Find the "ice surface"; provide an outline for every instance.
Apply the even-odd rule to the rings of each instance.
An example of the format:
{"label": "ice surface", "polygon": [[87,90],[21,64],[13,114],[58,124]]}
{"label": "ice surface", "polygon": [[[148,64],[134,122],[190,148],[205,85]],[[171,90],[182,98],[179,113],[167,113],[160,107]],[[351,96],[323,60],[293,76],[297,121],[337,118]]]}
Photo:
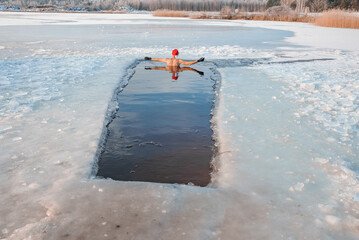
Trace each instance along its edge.
{"label": "ice surface", "polygon": [[[287,82],[277,81],[278,74],[270,68],[255,67],[227,68],[219,70],[222,76],[219,105],[217,114],[218,134],[220,144],[221,159],[219,163],[219,172],[214,178],[214,184],[221,188],[226,188],[260,198],[266,203],[273,205],[268,218],[275,223],[282,226],[285,233],[291,233],[295,224],[299,226],[312,234],[312,238],[323,239],[323,232],[317,230],[316,222],[320,222],[323,228],[323,222],[329,224],[325,227],[339,229],[344,228],[356,232],[349,223],[353,219],[357,219],[357,204],[352,201],[358,189],[358,185],[355,174],[346,168],[338,165],[344,161],[356,163],[357,159],[355,152],[358,146],[350,147],[345,144],[338,144],[340,137],[318,127],[316,123],[308,119],[298,119],[293,116],[295,110],[301,108],[298,104],[290,100],[282,90]],[[333,204],[332,216],[323,215],[317,204]],[[296,211],[300,212],[295,221],[294,225],[285,224]],[[337,233],[330,236],[335,239],[342,237],[351,239],[350,234]],[[329,136],[336,137],[335,141],[328,141]],[[305,234],[298,234],[300,239],[305,238]],[[282,213],[278,209],[286,209]]]}
{"label": "ice surface", "polygon": [[[341,135],[341,141],[352,143],[357,137],[359,114],[357,109],[358,103],[357,97],[359,93],[359,65],[357,61],[350,61],[346,56],[324,62],[319,62],[315,64],[309,63],[298,64],[293,66],[289,69],[283,65],[273,65],[266,67],[267,71],[288,83],[283,88],[283,94],[301,104],[296,116],[308,116],[328,129]],[[358,58],[359,55],[355,55],[350,58]],[[334,69],[333,64],[336,66]]]}
{"label": "ice surface", "polygon": [[[145,15],[0,13],[0,124],[0,217],[0,238],[15,239],[211,239],[357,239],[359,234],[358,169],[358,62],[357,41],[358,30],[341,30],[316,27],[306,24],[261,22],[227,21],[156,18]],[[196,59],[201,56],[217,65],[222,77],[220,90],[216,93],[218,104],[214,110],[215,128],[219,153],[214,163],[217,170],[209,187],[203,188],[184,185],[121,182],[93,179],[90,175],[101,134],[111,98],[116,88],[126,85],[121,80],[133,62],[147,55],[151,57],[167,57],[173,48],[179,48],[181,58]],[[318,36],[325,32],[326,38],[311,42],[312,31]]]}
{"label": "ice surface", "polygon": [[320,27],[309,24],[303,23],[297,23],[293,28],[293,24],[289,22],[251,21],[246,21],[242,23],[243,26],[258,27],[273,29],[294,31],[294,36],[286,39],[287,41],[295,44],[313,47],[321,49],[335,49],[336,53],[341,53],[342,50],[349,51],[359,51],[359,46],[357,40],[359,37],[359,31],[350,29],[342,28],[338,28]]}

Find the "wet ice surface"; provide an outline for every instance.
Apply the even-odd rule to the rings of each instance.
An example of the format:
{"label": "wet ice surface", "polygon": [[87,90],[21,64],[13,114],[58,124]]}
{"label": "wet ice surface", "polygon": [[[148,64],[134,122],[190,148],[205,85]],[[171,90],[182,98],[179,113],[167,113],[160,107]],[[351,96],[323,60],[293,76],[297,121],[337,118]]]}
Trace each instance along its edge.
{"label": "wet ice surface", "polygon": [[131,78],[128,85],[114,98],[119,106],[115,116],[104,130],[106,135],[105,146],[99,157],[97,176],[116,180],[192,184],[199,186],[206,186],[210,181],[210,163],[212,159],[213,135],[210,124],[215,82],[211,78],[212,73],[208,66],[204,68],[204,64],[197,64],[195,68],[181,68],[185,71],[176,74],[162,70],[155,70],[164,65],[160,63],[152,63],[146,61],[141,63],[134,68],[135,73]]}
{"label": "wet ice surface", "polygon": [[[300,43],[308,30],[336,36],[339,30],[311,27],[307,24],[283,23],[265,23],[267,29],[258,28],[258,24],[239,21],[206,21],[183,19],[153,18],[145,15],[39,14],[24,14],[0,13],[0,73],[0,100],[0,200],[0,237],[10,239],[77,239],[90,237],[96,239],[237,239],[239,235],[244,239],[358,239],[358,186],[356,173],[358,169],[357,114],[358,64],[359,52],[338,50],[325,43],[335,38],[325,38],[318,48],[291,45],[283,38]],[[219,154],[215,161],[217,172],[208,188],[202,188],[183,185],[125,182],[89,178],[100,139],[110,100],[116,87],[123,87],[127,81],[121,77],[130,73],[129,66],[146,55],[153,57],[167,57],[172,48],[178,48],[182,58],[195,59],[201,56],[217,65],[222,77],[214,115],[216,122],[215,134],[219,148]],[[356,42],[357,30],[347,30],[345,37]],[[311,61],[314,59],[334,59],[326,61]],[[351,49],[351,45],[343,44],[347,50]]]}

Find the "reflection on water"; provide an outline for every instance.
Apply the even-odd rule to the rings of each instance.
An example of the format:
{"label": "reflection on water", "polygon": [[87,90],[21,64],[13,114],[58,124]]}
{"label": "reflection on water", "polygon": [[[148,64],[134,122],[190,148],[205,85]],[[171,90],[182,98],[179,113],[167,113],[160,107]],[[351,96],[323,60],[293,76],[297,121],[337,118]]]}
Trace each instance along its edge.
{"label": "reflection on water", "polygon": [[171,73],[172,74],[172,78],[173,80],[177,80],[179,76],[179,73],[185,71],[192,71],[197,73],[201,76],[205,75],[204,74],[204,72],[198,70],[190,67],[171,66],[165,66],[167,67],[161,66],[156,66],[150,67],[146,66],[145,69],[148,70],[158,70],[167,71]]}
{"label": "reflection on water", "polygon": [[[99,169],[97,176],[127,181],[142,181],[168,183],[191,183],[201,186],[206,186],[210,180],[210,163],[212,156],[212,131],[210,127],[210,113],[214,96],[213,88],[214,82],[203,72],[210,72],[206,66],[198,66],[199,70],[187,67],[172,69],[152,65],[147,62],[145,67],[143,62],[136,67],[136,72],[124,90],[118,96],[119,108],[115,118],[108,127],[109,133],[104,150],[99,159]],[[162,71],[147,71],[149,70],[164,70]]]}

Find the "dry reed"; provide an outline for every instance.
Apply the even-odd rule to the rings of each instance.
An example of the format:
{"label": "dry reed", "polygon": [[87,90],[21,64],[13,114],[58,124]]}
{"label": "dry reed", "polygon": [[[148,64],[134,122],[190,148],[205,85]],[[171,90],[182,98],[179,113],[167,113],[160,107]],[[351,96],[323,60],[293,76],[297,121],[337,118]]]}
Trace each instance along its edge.
{"label": "dry reed", "polygon": [[233,20],[241,19],[243,20],[247,20],[266,21],[276,21],[295,22],[301,22],[310,23],[314,22],[314,18],[306,15],[301,16],[295,15],[272,16],[270,16],[263,14],[255,14],[251,15],[236,15],[231,18]]}
{"label": "dry reed", "polygon": [[335,9],[337,10],[330,10],[326,12],[324,12],[321,16],[317,17],[315,21],[315,25],[327,27],[348,28],[359,29],[359,16],[355,13],[349,11],[341,10]]}
{"label": "dry reed", "polygon": [[153,16],[162,17],[188,17],[188,15],[184,13],[186,12],[180,11],[175,11],[164,9],[160,10],[158,10],[153,13]]}
{"label": "dry reed", "polygon": [[263,13],[264,14],[237,14],[232,16],[210,15],[203,13],[199,14],[194,14],[190,15],[191,20],[192,19],[218,19],[239,20],[246,20],[267,21],[279,21],[294,22],[298,22],[313,23],[315,19],[316,18],[305,15],[301,16],[296,15],[270,16],[269,16]]}
{"label": "dry reed", "polygon": [[210,15],[209,17],[206,13],[198,13],[194,14],[191,14],[189,17],[192,19],[210,19]]}

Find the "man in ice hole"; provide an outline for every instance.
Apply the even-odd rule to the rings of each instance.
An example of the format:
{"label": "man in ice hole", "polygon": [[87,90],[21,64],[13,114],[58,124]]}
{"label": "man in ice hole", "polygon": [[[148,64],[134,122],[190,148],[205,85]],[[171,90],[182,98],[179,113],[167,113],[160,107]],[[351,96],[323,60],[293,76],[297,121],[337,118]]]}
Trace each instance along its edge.
{"label": "man in ice hole", "polygon": [[178,49],[174,49],[172,52],[172,58],[166,58],[160,59],[162,58],[156,58],[146,57],[143,59],[148,60],[163,62],[167,64],[167,66],[165,67],[155,67],[145,68],[148,70],[159,70],[170,71],[172,74],[172,79],[177,80],[178,78],[178,72],[187,71],[193,71],[198,73],[203,76],[203,72],[197,70],[189,67],[180,67],[181,63],[183,65],[192,65],[199,62],[203,62],[204,58],[203,57],[197,60],[193,61],[186,61],[179,59],[175,57],[179,55]]}

